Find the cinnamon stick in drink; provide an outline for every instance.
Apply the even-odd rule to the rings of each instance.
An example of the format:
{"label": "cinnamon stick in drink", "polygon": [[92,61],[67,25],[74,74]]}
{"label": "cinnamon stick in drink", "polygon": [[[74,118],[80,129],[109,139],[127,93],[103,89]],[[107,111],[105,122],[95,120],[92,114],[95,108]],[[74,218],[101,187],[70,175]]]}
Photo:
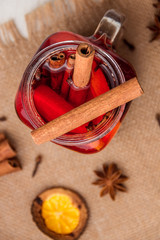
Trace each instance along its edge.
{"label": "cinnamon stick in drink", "polygon": [[89,122],[97,117],[102,115],[109,111],[118,107],[142,95],[143,91],[138,82],[137,78],[135,77],[103,94],[87,102],[63,115],[33,131],[31,133],[33,139],[36,144],[40,144],[49,141],[58,137],[88,122]]}
{"label": "cinnamon stick in drink", "polygon": [[95,51],[93,47],[87,43],[82,43],[77,47],[76,54],[75,65],[73,75],[73,82],[75,86],[74,88],[74,86],[70,88],[69,97],[68,99],[71,104],[75,106],[78,106],[82,104],[86,101],[87,94],[88,92],[88,88],[85,87],[88,86],[90,79],[91,75],[92,65],[94,57]]}
{"label": "cinnamon stick in drink", "polygon": [[68,57],[67,62],[67,68],[64,74],[62,83],[61,88],[61,90],[60,95],[66,99],[67,99],[69,92],[70,87],[67,81],[69,78],[74,66],[75,62],[75,54],[72,54]]}
{"label": "cinnamon stick in drink", "polygon": [[62,82],[63,78],[63,72],[59,71],[58,68],[62,67],[64,65],[65,61],[65,55],[62,51],[61,53],[56,54],[50,57],[49,62],[50,69],[51,73],[50,71],[51,85],[52,89],[59,92]]}
{"label": "cinnamon stick in drink", "polygon": [[95,51],[93,47],[87,43],[81,43],[78,47],[76,53],[75,65],[73,75],[73,81],[76,87],[83,88],[87,86],[90,80],[92,65],[94,57]]}

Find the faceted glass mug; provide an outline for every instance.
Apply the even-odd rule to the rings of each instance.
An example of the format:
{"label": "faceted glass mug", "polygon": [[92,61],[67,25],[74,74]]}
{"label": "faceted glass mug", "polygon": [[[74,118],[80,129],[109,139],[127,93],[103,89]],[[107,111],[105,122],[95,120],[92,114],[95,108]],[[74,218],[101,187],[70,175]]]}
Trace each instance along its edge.
{"label": "faceted glass mug", "polygon": [[[61,96],[62,84],[62,79],[58,89],[54,88],[58,95],[56,99],[51,99],[53,89],[50,88],[50,81],[64,77],[67,71],[67,78],[65,82],[65,85],[69,91],[74,93],[75,101],[73,102],[79,101],[79,97],[83,91],[87,91],[86,102],[92,98],[90,89],[94,88],[98,95],[115,87],[136,76],[135,70],[133,68],[128,62],[115,53],[112,46],[120,32],[124,17],[114,10],[108,10],[100,22],[93,36],[86,37],[70,32],[58,32],[51,35],[44,41],[31,61],[25,71],[16,96],[15,105],[17,114],[22,122],[32,129],[36,129],[52,119],[54,112],[60,111],[57,107],[57,101],[61,104],[65,105],[65,101],[70,101],[70,96],[61,101],[63,96]],[[64,135],[52,140],[52,142],[81,153],[95,153],[103,149],[110,141],[118,130],[123,119],[128,109],[129,104],[125,104],[88,123],[83,126]],[[67,67],[67,60],[68,56],[74,55],[79,44],[86,42],[92,45],[95,50],[95,56],[92,69],[91,77],[92,81],[88,87],[84,89],[74,89],[72,78],[72,74],[74,70],[74,67]],[[49,66],[48,59],[54,60],[54,56],[63,53],[65,56],[64,63],[60,68],[52,69]],[[36,92],[38,88],[42,90],[44,94],[42,98],[35,98]],[[44,89],[48,89],[46,93]]]}

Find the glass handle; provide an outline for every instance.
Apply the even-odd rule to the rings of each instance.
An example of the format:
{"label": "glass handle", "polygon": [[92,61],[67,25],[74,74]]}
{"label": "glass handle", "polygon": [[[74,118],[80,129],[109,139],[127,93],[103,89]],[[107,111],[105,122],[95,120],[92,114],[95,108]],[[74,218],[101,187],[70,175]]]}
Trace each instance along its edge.
{"label": "glass handle", "polygon": [[[94,35],[91,37],[95,40],[94,41],[103,41],[104,44],[108,46],[113,44],[118,34],[119,33],[125,19],[124,15],[120,14],[116,11],[112,9],[108,11],[107,11],[101,20],[95,31]],[[95,39],[96,37],[96,40]]]}

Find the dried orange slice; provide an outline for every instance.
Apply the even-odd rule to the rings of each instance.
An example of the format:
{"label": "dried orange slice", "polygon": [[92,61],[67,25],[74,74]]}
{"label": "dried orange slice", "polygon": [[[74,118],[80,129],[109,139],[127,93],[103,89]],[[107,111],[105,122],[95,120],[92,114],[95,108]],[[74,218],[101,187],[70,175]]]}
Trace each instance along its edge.
{"label": "dried orange slice", "polygon": [[54,239],[61,240],[71,240],[75,239],[80,235],[84,228],[86,224],[88,217],[88,213],[87,208],[84,202],[80,196],[76,193],[70,190],[62,188],[53,188],[48,190],[47,190],[40,194],[33,202],[31,212],[32,210],[33,219],[36,223],[40,230],[46,234]]}
{"label": "dried orange slice", "polygon": [[79,222],[80,214],[80,212],[78,208],[74,206],[70,198],[70,197],[67,196],[63,194],[57,194],[55,193],[43,202],[42,209],[42,217],[44,218],[46,226],[51,230],[57,233],[62,234],[67,234],[73,232],[73,231],[77,226]]}

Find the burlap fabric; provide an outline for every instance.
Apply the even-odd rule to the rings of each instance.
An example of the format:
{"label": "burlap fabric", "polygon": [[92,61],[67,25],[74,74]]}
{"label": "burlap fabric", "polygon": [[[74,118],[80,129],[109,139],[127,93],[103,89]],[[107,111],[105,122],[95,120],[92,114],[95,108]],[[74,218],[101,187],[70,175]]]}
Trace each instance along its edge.
{"label": "burlap fabric", "polygon": [[[26,16],[29,35],[29,39],[24,39],[18,32],[12,20],[0,26],[1,35],[0,48],[0,114],[7,116],[8,120],[0,124],[0,129],[5,131],[18,152],[18,156],[23,166],[23,171],[4,176],[0,180],[0,240],[48,240],[47,236],[40,232],[32,220],[30,209],[32,201],[39,192],[51,186],[62,186],[69,187],[79,192],[87,201],[90,211],[89,223],[81,239],[86,240],[108,240],[160,240],[160,129],[154,115],[160,111],[160,73],[159,69],[160,59],[160,42],[149,43],[150,33],[146,27],[153,19],[155,10],[152,6],[152,1],[128,0],[115,1],[99,0],[76,0],[56,0],[34,11]],[[134,101],[118,133],[108,146],[102,152],[92,155],[83,155],[63,148],[54,144],[48,143],[38,146],[34,144],[31,138],[29,129],[18,120],[14,107],[14,100],[23,72],[39,45],[49,34],[61,30],[68,30],[85,35],[91,35],[102,16],[110,8],[115,8],[126,14],[126,23],[124,31],[124,36],[136,46],[136,50],[132,52],[121,42],[118,48],[119,53],[133,64],[137,72],[139,80],[145,92],[144,96]],[[130,178],[127,183],[128,193],[118,193],[115,203],[107,196],[103,198],[99,198],[99,189],[90,183],[96,179],[92,171],[100,168],[104,162],[116,162]],[[31,177],[35,158],[39,153],[43,155],[43,161],[35,178]]]}

